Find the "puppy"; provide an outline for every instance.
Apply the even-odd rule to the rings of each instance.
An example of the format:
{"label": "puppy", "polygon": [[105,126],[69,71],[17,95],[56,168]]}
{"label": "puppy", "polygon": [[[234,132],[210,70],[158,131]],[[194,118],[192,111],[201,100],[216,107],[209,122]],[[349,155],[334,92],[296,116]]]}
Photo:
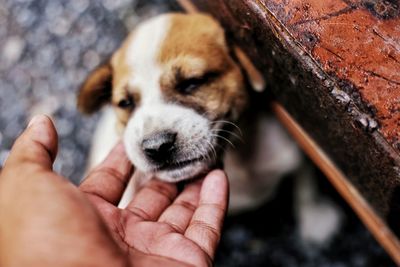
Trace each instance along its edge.
{"label": "puppy", "polygon": [[[89,114],[98,110],[105,104],[111,104],[111,109],[106,110],[96,132],[91,153],[89,166],[93,166],[101,161],[120,137],[123,139],[127,154],[141,179],[153,177],[169,182],[176,182],[193,178],[205,173],[222,160],[231,182],[231,211],[237,211],[257,205],[270,195],[281,177],[298,166],[300,158],[297,148],[280,127],[278,123],[271,118],[254,114],[248,109],[249,87],[263,89],[263,79],[245,59],[243,54],[237,54],[234,49],[228,46],[224,31],[216,21],[207,15],[163,14],[140,24],[128,37],[107,63],[97,68],[87,79],[80,90],[78,98],[78,106],[81,111]],[[239,125],[250,121],[252,125],[244,128]],[[241,142],[235,142],[237,138],[249,139]],[[249,140],[253,145],[248,148]]]}
{"label": "puppy", "polygon": [[[230,180],[230,212],[234,213],[253,208],[262,203],[272,195],[276,186],[284,175],[296,169],[301,161],[299,150],[277,121],[264,111],[267,103],[250,101],[251,88],[261,91],[265,85],[261,76],[243,53],[228,45],[224,31],[216,21],[207,15],[199,14],[164,14],[141,23],[128,37],[107,63],[97,68],[85,81],[78,95],[78,107],[85,113],[93,113],[107,103],[110,107],[105,110],[94,137],[89,166],[94,166],[104,159],[118,139],[122,138],[128,155],[136,170],[133,181],[137,182],[155,177],[166,182],[176,182],[194,178],[207,172],[221,162]],[[125,206],[133,196],[135,184],[130,183],[120,206]]]}

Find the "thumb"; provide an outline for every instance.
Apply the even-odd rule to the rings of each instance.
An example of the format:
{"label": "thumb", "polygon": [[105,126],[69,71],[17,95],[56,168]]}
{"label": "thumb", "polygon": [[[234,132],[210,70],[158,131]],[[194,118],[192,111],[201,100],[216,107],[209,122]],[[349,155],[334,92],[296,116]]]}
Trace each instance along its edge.
{"label": "thumb", "polygon": [[21,164],[31,164],[38,165],[44,169],[51,170],[57,153],[58,141],[58,137],[53,123],[50,118],[44,115],[38,115],[33,117],[25,130],[16,140],[5,163],[5,166],[16,164],[22,168]]}

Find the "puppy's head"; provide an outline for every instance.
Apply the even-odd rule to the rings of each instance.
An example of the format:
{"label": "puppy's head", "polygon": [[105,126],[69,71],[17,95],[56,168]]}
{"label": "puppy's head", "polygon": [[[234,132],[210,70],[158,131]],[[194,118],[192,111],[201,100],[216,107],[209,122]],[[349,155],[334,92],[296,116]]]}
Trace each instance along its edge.
{"label": "puppy's head", "polygon": [[215,149],[221,140],[219,135],[226,122],[236,120],[247,102],[245,80],[240,67],[232,57],[226,42],[224,32],[220,25],[209,16],[203,15],[166,14],[156,17],[141,24],[130,34],[122,45],[113,55],[108,63],[100,67],[89,76],[81,89],[78,99],[78,108],[87,113],[92,113],[108,102],[114,106],[118,119],[118,127],[121,131],[128,156],[137,169],[166,181],[174,182],[193,177],[209,169],[216,162]]}

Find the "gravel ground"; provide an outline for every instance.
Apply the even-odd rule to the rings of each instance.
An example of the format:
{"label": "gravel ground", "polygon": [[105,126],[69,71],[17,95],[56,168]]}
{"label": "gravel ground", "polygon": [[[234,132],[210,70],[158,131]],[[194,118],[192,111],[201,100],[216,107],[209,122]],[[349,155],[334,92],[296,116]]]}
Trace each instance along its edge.
{"label": "gravel ground", "polygon": [[[109,56],[125,37],[127,32],[140,21],[161,12],[178,9],[174,1],[152,0],[12,0],[0,0],[0,163],[4,162],[13,141],[25,126],[27,121],[33,114],[44,113],[53,116],[60,138],[60,150],[55,165],[55,170],[77,183],[82,177],[92,133],[98,116],[84,117],[76,111],[76,91],[88,73]],[[361,266],[382,267],[395,266],[347,206],[327,183],[322,182],[320,186],[342,208],[345,215],[345,221],[340,233],[331,243],[322,248],[303,245],[299,239],[293,217],[293,208],[291,202],[292,178],[288,177],[274,200],[267,204],[259,210],[227,219],[225,230],[217,257],[216,266],[303,266],[357,267]]]}

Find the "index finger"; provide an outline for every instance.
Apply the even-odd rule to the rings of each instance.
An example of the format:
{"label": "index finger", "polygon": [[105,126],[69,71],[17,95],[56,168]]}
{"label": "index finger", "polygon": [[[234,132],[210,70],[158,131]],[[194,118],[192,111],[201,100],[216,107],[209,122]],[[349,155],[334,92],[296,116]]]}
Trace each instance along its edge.
{"label": "index finger", "polygon": [[98,196],[112,204],[117,205],[120,200],[130,178],[132,174],[133,167],[126,155],[122,142],[119,142],[113,149],[104,161],[89,173],[86,179],[85,178],[79,187],[85,193]]}
{"label": "index finger", "polygon": [[215,251],[220,239],[223,222],[227,209],[228,205],[229,187],[227,178],[224,172],[220,170],[215,170],[208,174],[204,180],[200,194],[199,204],[184,235],[203,249],[212,260],[214,257]]}

